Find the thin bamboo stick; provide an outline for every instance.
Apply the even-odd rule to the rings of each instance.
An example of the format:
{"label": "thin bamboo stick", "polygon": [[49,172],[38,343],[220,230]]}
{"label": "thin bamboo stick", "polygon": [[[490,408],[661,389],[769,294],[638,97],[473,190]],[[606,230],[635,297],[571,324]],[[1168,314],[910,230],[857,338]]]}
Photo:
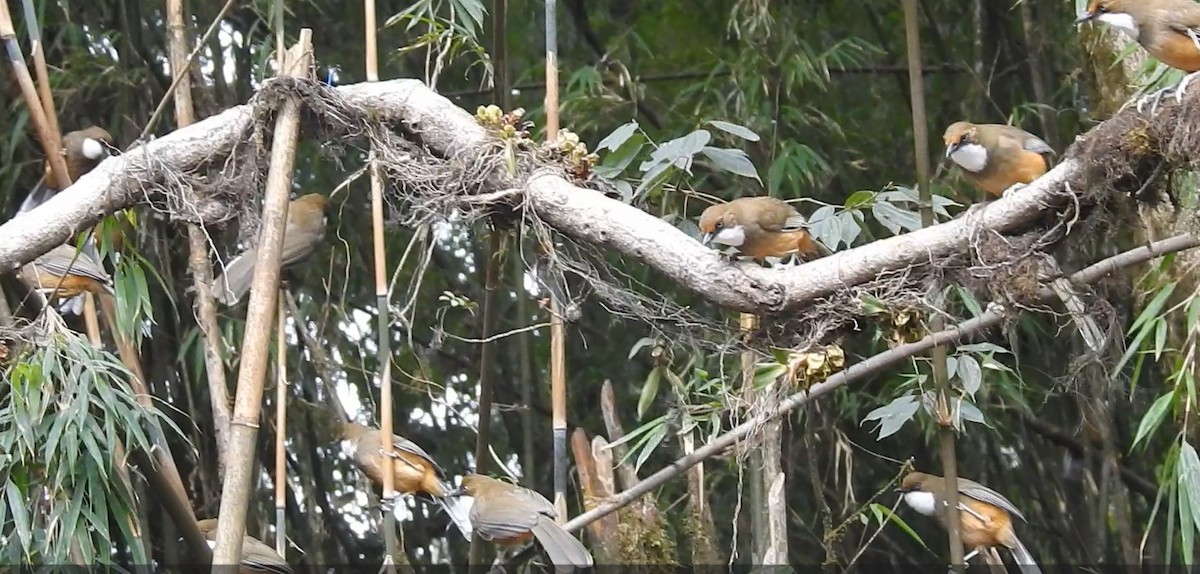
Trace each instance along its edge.
{"label": "thin bamboo stick", "polygon": [[286,346],[285,334],[286,314],[284,297],[278,297],[277,321],[276,368],[277,379],[276,390],[276,409],[275,478],[276,540],[276,552],[281,556],[286,556],[286,495],[287,475],[285,442],[286,436],[287,411],[286,407],[287,395]]}
{"label": "thin bamboo stick", "polygon": [[[383,184],[376,160],[375,151],[372,146],[369,158],[373,237],[374,272],[377,314],[379,384],[380,388],[379,419],[383,469],[382,499],[391,503],[383,505],[387,509],[396,502],[393,466],[393,411],[390,339],[390,307],[388,296],[384,234]],[[378,70],[377,29],[375,0],[364,0],[366,49],[366,75],[369,82],[379,81]],[[386,568],[391,572],[395,572],[395,564],[398,559],[395,513],[385,510],[383,516],[385,549],[387,553]]]}
{"label": "thin bamboo stick", "polygon": [[[914,132],[914,142],[922,224],[927,227],[936,224],[933,214],[930,181],[929,137],[924,92],[924,78],[919,72],[921,68],[921,53],[918,4],[916,0],[902,0],[905,24],[907,60],[908,60],[911,109]],[[963,550],[957,488],[957,464],[955,452],[955,433],[948,416],[947,407],[951,399],[948,379],[946,350],[945,346],[936,346],[930,350],[933,377],[939,398],[936,416],[940,425],[940,454],[945,482],[945,522],[950,549],[951,565],[956,574],[964,574]],[[936,332],[943,330],[944,323],[941,316],[935,313],[928,318],[931,331]]]}
{"label": "thin bamboo stick", "polygon": [[[558,298],[552,296],[550,305],[551,321],[551,377],[554,483],[554,505],[558,515],[557,521],[561,524],[567,520],[566,492],[567,472],[566,380],[565,331],[562,305]],[[546,90],[545,100],[547,141],[552,145],[556,143],[559,129],[558,102],[556,0],[545,0]]]}

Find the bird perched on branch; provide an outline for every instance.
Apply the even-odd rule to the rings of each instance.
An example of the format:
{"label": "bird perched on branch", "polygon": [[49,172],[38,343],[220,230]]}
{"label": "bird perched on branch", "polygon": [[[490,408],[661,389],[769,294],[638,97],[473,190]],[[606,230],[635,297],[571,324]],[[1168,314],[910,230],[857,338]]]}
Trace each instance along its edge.
{"label": "bird perched on branch", "polygon": [[804,217],[786,202],[770,197],[745,197],[708,207],[701,215],[699,222],[700,231],[704,234],[702,241],[705,245],[718,244],[726,247],[735,254],[742,255],[761,261],[767,258],[802,257],[816,253],[830,254],[828,248],[816,241],[806,229],[807,223]]}
{"label": "bird perched on branch", "polygon": [[31,289],[41,292],[51,299],[67,299],[85,292],[89,292],[100,295],[113,293],[110,277],[101,265],[85,250],[77,253],[76,249],[68,245],[60,245],[23,266],[19,274],[20,279]]}
{"label": "bird perched on branch", "polygon": [[[1009,549],[1015,562],[1019,565],[1023,574],[1040,574],[1040,569],[1035,560],[1016,535],[1013,526],[1013,515],[1025,521],[1025,517],[1007,498],[993,490],[976,482],[959,477],[957,481],[958,505],[960,513],[961,539],[965,547],[972,549],[971,553],[964,557],[964,561],[983,551],[989,552],[989,556],[999,560],[994,548],[1001,546]],[[935,517],[944,528],[946,500],[945,480],[941,477],[919,472],[911,472],[904,477],[898,491],[903,493],[906,504],[921,514]]]}
{"label": "bird perched on branch", "polygon": [[[281,257],[281,266],[286,267],[300,262],[312,253],[324,235],[327,222],[326,210],[327,198],[320,194],[314,193],[302,196],[290,202],[285,227]],[[233,258],[225,267],[224,273],[217,278],[216,299],[228,305],[235,304],[250,288],[257,255],[257,248],[253,247]]]}
{"label": "bird perched on branch", "polygon": [[1053,154],[1054,150],[1043,140],[1021,129],[1011,126],[995,124],[974,124],[963,120],[950,125],[944,132],[945,156],[961,168],[966,178],[975,186],[993,196],[1003,196],[1030,183],[1045,173],[1049,166],[1044,154]]}
{"label": "bird perched on branch", "polygon": [[[84,129],[70,132],[62,137],[62,152],[70,180],[73,183],[90,171],[106,158],[113,154],[116,150],[112,136],[102,128],[93,126]],[[60,191],[53,177],[48,159],[44,168],[44,175],[38,183],[25,197],[15,213],[10,213],[10,216],[29,211],[43,203]]]}
{"label": "bird perched on branch", "polygon": [[[1149,96],[1153,98],[1152,114],[1164,95],[1174,92],[1176,101],[1180,101],[1190,81],[1200,69],[1200,5],[1191,0],[1090,0],[1084,13],[1076,21],[1076,25],[1091,21],[1098,21],[1118,29],[1136,41],[1155,58],[1170,67],[1181,70],[1187,73],[1178,83]],[[1145,99],[1138,101],[1138,111],[1142,109]]]}
{"label": "bird perched on branch", "polygon": [[[239,573],[244,574],[260,574],[264,573],[285,574],[295,574],[287,562],[271,547],[253,537],[246,535],[243,540]],[[215,548],[218,519],[204,519],[196,523],[211,548]]]}
{"label": "bird perched on branch", "polygon": [[554,507],[545,497],[534,491],[483,475],[472,474],[464,477],[459,490],[452,492],[452,495],[467,495],[474,498],[474,503],[469,515],[474,530],[481,538],[503,545],[517,545],[535,537],[557,569],[570,570],[579,567],[585,568],[593,565],[593,559],[586,546],[556,523],[557,513]]}
{"label": "bird perched on branch", "polygon": [[[444,508],[451,519],[467,539],[470,539],[471,527],[466,501],[450,496],[454,489],[445,479],[445,472],[420,446],[398,435],[392,435],[393,483],[395,491],[406,494],[424,493],[432,497]],[[342,427],[342,437],[352,445],[355,463],[374,483],[381,486],[383,482],[383,471],[381,430],[350,422],[343,422]]]}

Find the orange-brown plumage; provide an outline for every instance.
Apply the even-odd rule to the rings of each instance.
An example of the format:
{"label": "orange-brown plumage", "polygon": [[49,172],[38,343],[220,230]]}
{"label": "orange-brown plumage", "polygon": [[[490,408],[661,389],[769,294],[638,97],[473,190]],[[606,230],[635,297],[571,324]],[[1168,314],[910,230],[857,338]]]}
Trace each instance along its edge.
{"label": "orange-brown plumage", "polygon": [[804,227],[806,223],[803,217],[789,204],[771,197],[746,197],[708,207],[701,215],[699,222],[700,231],[704,234],[704,244],[714,243],[731,248],[740,254],[760,261],[768,257],[780,258],[792,255],[806,256],[822,251],[823,247],[818,244]]}
{"label": "orange-brown plumage", "polygon": [[[326,214],[327,198],[320,194],[315,193],[302,196],[290,202],[285,229],[281,254],[281,266],[285,267],[293,265],[303,260],[312,253],[323,238],[326,228]],[[257,247],[252,247],[229,261],[221,275],[217,277],[216,299],[232,306],[249,290],[257,257]]]}
{"label": "orange-brown plumage", "polygon": [[952,123],[945,131],[943,137],[946,148],[946,157],[960,167],[965,178],[978,188],[993,196],[1000,196],[1015,185],[1030,183],[1045,173],[1049,166],[1043,154],[1053,153],[1053,149],[1041,139],[1017,127],[995,124],[976,124],[964,121]]}
{"label": "orange-brown plumage", "polygon": [[535,536],[553,563],[559,567],[589,567],[594,563],[591,554],[581,542],[556,524],[557,513],[551,503],[537,492],[483,475],[474,474],[463,477],[460,492],[475,498],[470,514],[470,519],[475,531],[481,538],[503,545],[519,544]]}
{"label": "orange-brown plumage", "polygon": [[[432,497],[444,510],[463,535],[469,538],[471,529],[466,507],[460,500],[450,495],[453,490],[450,484],[445,481],[445,473],[441,466],[420,446],[403,437],[393,434],[391,443],[393,460],[392,465],[393,487],[397,493],[406,494],[424,493]],[[382,432],[378,429],[348,421],[341,423],[342,437],[352,445],[354,461],[360,470],[376,485],[382,487],[384,479]]]}
{"label": "orange-brown plumage", "polygon": [[1200,5],[1191,0],[1091,0],[1079,22],[1096,20],[1118,28],[1134,39],[1153,56],[1167,65],[1190,73],[1200,71],[1200,40],[1196,40],[1200,32]]}
{"label": "orange-brown plumage", "polygon": [[30,288],[46,292],[48,297],[66,299],[84,292],[91,292],[98,295],[112,292],[109,276],[102,266],[85,251],[76,255],[76,249],[67,245],[60,245],[22,267],[19,276],[23,283]]}
{"label": "orange-brown plumage", "polygon": [[[965,547],[977,550],[1006,547],[1025,573],[1040,572],[1034,559],[1015,534],[1012,516],[1025,520],[1024,516],[1007,498],[995,491],[974,481],[959,477],[957,483],[961,539]],[[946,499],[945,478],[918,472],[911,472],[903,478],[899,490],[904,493],[905,502],[920,513],[934,516],[944,528]]]}
{"label": "orange-brown plumage", "polygon": [[[243,537],[242,552],[242,559],[239,565],[239,574],[295,574],[287,562],[271,547],[256,538],[247,535]],[[218,519],[204,519],[197,522],[198,527],[208,542],[210,547],[215,547]]]}

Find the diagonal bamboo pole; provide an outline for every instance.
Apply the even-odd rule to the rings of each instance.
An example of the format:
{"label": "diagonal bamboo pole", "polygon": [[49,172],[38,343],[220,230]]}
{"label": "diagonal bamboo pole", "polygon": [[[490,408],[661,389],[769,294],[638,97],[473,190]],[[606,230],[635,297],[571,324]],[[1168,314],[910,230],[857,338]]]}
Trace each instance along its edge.
{"label": "diagonal bamboo pole", "polygon": [[[276,119],[257,255],[249,301],[235,403],[226,458],[227,466],[221,499],[212,568],[213,574],[220,574],[240,562],[245,523],[255,471],[256,439],[261,411],[261,403],[267,364],[267,349],[271,333],[280,279],[280,259],[299,130],[300,102],[294,97],[284,102]],[[311,29],[302,27],[297,44],[287,52],[286,65],[281,75],[306,76],[312,61]]]}

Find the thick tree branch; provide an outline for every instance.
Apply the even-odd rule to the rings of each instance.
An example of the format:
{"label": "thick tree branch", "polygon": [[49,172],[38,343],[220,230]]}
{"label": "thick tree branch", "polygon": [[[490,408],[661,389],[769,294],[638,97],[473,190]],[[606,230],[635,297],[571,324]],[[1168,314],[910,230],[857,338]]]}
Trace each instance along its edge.
{"label": "thick tree branch", "polygon": [[[670,224],[635,207],[576,186],[550,172],[535,172],[515,194],[521,194],[525,207],[559,231],[581,241],[604,245],[641,261],[711,301],[734,310],[766,314],[796,307],[850,286],[873,280],[882,272],[930,262],[967,248],[972,237],[985,229],[1004,233],[1028,224],[1040,215],[1045,205],[1053,205],[1065,182],[1080,175],[1082,168],[1078,160],[1068,158],[1022,191],[992,202],[966,217],[865,245],[792,268],[761,268],[748,263],[730,264]],[[147,154],[166,167],[184,171],[224,157],[247,132],[253,111],[245,104],[179,130],[124,155],[110,159],[44,205],[0,227],[0,272],[11,270],[66,240],[74,232],[97,222],[107,209],[123,208],[143,199],[142,186],[156,177],[145,160]],[[340,95],[372,116],[361,120],[400,123],[434,153],[450,158],[471,154],[492,140],[472,115],[413,79],[347,85],[336,89]]]}

